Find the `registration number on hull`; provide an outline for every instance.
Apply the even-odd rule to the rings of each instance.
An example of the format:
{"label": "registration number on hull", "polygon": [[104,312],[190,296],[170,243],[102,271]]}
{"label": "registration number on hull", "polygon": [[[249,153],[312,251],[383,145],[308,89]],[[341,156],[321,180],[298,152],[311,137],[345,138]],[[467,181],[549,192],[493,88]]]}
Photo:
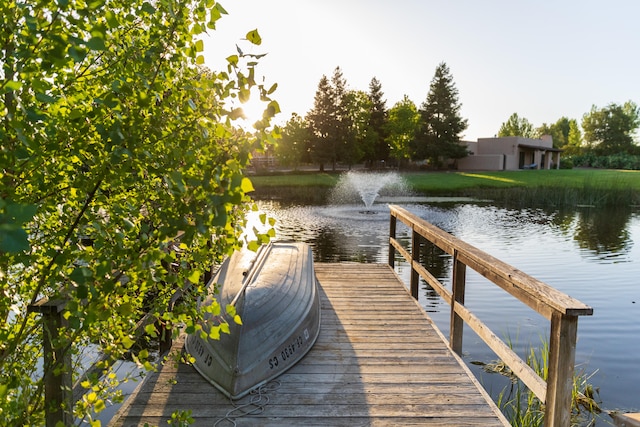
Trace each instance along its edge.
{"label": "registration number on hull", "polygon": [[281,349],[279,353],[277,353],[271,357],[268,361],[270,369],[276,369],[285,365],[288,360],[296,353],[300,351],[309,337],[309,332],[305,329],[304,332],[304,336],[301,335],[293,339]]}

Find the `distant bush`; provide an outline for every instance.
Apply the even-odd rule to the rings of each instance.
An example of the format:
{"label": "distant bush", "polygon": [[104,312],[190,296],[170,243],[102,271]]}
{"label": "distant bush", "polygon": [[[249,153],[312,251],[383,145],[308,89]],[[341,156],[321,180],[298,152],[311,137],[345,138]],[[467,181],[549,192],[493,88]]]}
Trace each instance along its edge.
{"label": "distant bush", "polygon": [[560,162],[560,169],[573,169],[574,165],[574,164],[571,158],[562,158]]}
{"label": "distant bush", "polygon": [[575,167],[590,167],[606,169],[637,170],[640,170],[640,155],[633,155],[625,153],[621,153],[605,156],[598,156],[592,152],[586,153],[587,154],[573,156],[567,159],[563,159],[562,162],[568,161],[572,161]]}

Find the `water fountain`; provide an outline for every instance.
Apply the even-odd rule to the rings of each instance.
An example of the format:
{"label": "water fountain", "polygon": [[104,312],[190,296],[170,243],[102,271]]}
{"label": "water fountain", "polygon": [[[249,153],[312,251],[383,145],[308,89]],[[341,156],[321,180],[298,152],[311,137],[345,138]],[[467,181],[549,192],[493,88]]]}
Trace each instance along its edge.
{"label": "water fountain", "polygon": [[373,207],[375,202],[378,197],[383,192],[394,195],[407,193],[405,182],[399,174],[395,172],[376,173],[370,172],[361,172],[351,171],[342,175],[332,194],[331,201],[335,204],[352,204],[359,199],[365,205],[363,210],[361,205],[358,212],[361,214],[375,214],[379,212]]}

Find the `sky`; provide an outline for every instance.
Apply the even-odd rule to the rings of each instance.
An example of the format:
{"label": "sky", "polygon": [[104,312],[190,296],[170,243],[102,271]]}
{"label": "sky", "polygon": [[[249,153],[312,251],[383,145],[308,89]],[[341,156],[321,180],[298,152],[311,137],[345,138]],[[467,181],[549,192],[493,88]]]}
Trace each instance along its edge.
{"label": "sky", "polygon": [[[528,0],[393,0],[221,0],[227,13],[205,39],[205,65],[215,70],[226,69],[225,57],[236,53],[236,44],[248,53],[265,54],[255,72],[267,85],[279,84],[273,95],[283,111],[276,118],[276,123],[285,123],[293,112],[303,116],[313,108],[314,96],[322,75],[330,78],[337,65],[341,68],[349,89],[368,91],[373,76],[380,81],[388,109],[406,95],[419,107],[425,100],[436,68],[442,61],[448,65],[462,105],[461,114],[470,124],[462,136],[465,141],[496,135],[501,125],[514,113],[529,120],[535,127],[556,121],[563,116],[579,121],[594,105],[600,108],[612,103],[621,104],[630,100],[640,105],[640,1],[632,0]],[[256,28],[263,39],[261,46],[253,46],[244,39],[247,32]]]}

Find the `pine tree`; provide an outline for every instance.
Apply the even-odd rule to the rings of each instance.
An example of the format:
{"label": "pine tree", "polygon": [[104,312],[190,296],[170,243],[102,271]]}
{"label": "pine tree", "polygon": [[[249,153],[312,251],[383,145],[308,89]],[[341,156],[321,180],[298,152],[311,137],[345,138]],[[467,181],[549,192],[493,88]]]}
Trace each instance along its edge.
{"label": "pine tree", "polygon": [[312,161],[319,164],[320,171],[324,171],[324,164],[335,159],[336,154],[336,141],[333,135],[336,126],[335,121],[335,111],[333,89],[326,75],[323,75],[318,85],[314,99],[314,107],[307,115],[307,121],[309,126],[310,140],[310,154]]}
{"label": "pine tree", "polygon": [[422,127],[416,139],[416,144],[414,154],[414,159],[428,159],[431,165],[439,166],[445,159],[457,159],[467,156],[467,148],[459,142],[461,134],[468,126],[467,120],[462,118],[460,114],[461,104],[458,99],[458,93],[447,65],[443,62],[438,66],[432,79],[426,101],[421,106],[420,111],[422,119]]}
{"label": "pine tree", "polygon": [[369,98],[372,103],[372,107],[370,119],[370,127],[373,132],[372,138],[374,147],[373,156],[367,159],[373,161],[387,161],[390,153],[390,147],[386,140],[387,134],[385,128],[388,118],[388,111],[386,107],[386,103],[380,82],[374,77],[371,81],[369,87]]}
{"label": "pine tree", "polygon": [[351,153],[355,142],[350,115],[348,111],[347,85],[339,66],[335,68],[331,81],[323,74],[315,95],[313,108],[307,115],[311,133],[311,154],[313,161],[320,164],[320,170],[323,171],[325,163],[331,162],[333,171],[336,167],[336,163],[341,159],[341,153]]}

